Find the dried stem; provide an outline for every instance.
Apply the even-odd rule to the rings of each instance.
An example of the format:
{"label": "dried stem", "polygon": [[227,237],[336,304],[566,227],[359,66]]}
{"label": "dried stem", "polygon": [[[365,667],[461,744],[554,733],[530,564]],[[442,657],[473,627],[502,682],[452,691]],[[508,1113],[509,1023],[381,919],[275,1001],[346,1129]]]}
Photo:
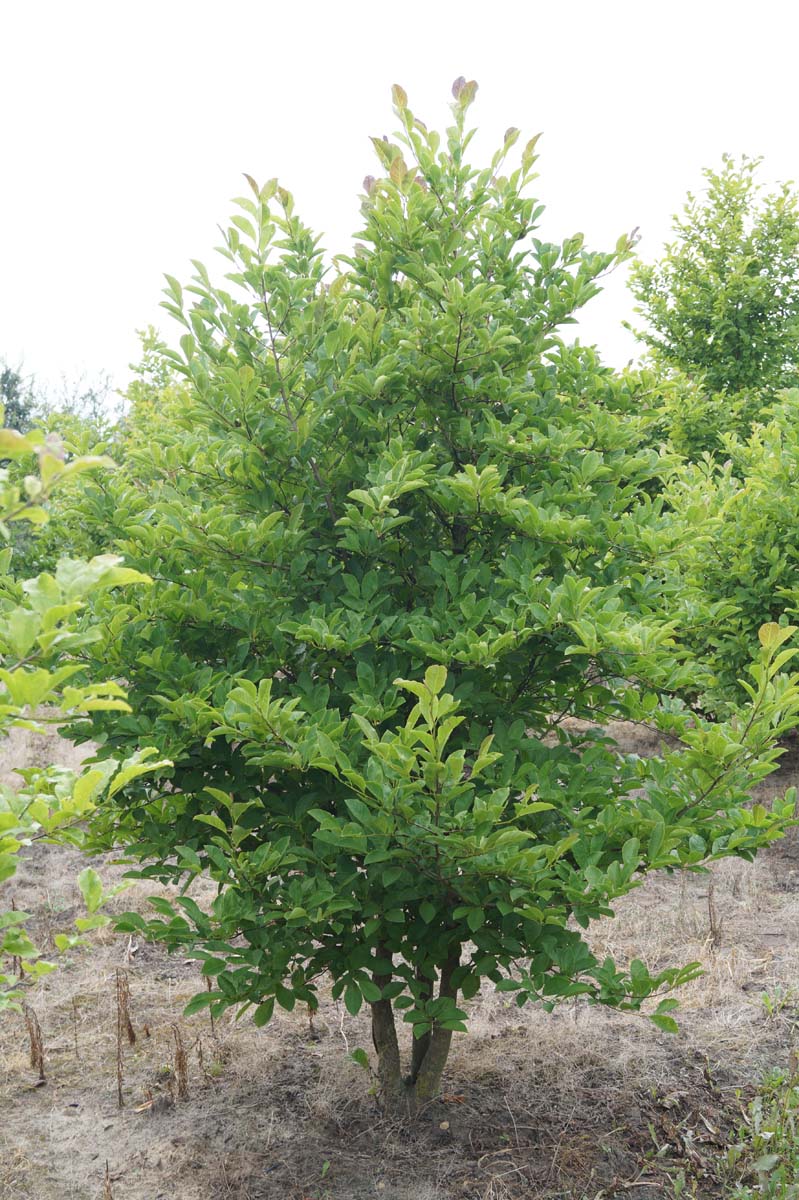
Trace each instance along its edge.
{"label": "dried stem", "polygon": [[708,886],[707,896],[711,943],[711,947],[715,950],[721,946],[722,938],[722,923],[719,917],[714,898],[715,890],[715,880],[711,877]]}
{"label": "dried stem", "polygon": [[[209,1006],[209,1013],[212,1037],[213,1036],[216,1041],[215,1021],[212,1009]],[[206,989],[209,993],[212,989],[212,981],[210,976],[205,977]]]}
{"label": "dried stem", "polygon": [[43,1085],[46,1081],[44,1066],[44,1054],[42,1032],[35,1012],[26,1002],[23,1006],[23,1013],[29,1038],[30,1048],[30,1059],[31,1067],[38,1072],[38,1082]]}
{"label": "dried stem", "polygon": [[135,1044],[136,1038],[129,1012],[130,994],[127,973],[117,967],[116,974],[117,1041],[116,1052],[118,1107],[122,1108],[124,1104],[123,1095],[124,1057],[123,1043],[126,1037],[130,1045]]}
{"label": "dried stem", "polygon": [[130,993],[127,973],[117,967],[116,975],[117,1011],[120,1034],[124,1034],[129,1044],[134,1045],[136,1041],[136,1035],[132,1025],[130,1014]]}
{"label": "dried stem", "polygon": [[189,1098],[188,1079],[188,1060],[180,1029],[176,1023],[172,1026],[175,1044],[174,1065],[174,1075],[177,1086],[177,1094],[179,1098],[184,1100]]}
{"label": "dried stem", "polygon": [[[20,980],[23,976],[22,958],[18,956],[12,956],[11,961],[11,973],[16,975]],[[16,899],[12,897],[11,904],[11,911],[17,911]]]}
{"label": "dried stem", "polygon": [[76,1059],[79,1059],[78,1033],[77,1000],[73,995],[72,1002],[73,1032],[74,1050]]}

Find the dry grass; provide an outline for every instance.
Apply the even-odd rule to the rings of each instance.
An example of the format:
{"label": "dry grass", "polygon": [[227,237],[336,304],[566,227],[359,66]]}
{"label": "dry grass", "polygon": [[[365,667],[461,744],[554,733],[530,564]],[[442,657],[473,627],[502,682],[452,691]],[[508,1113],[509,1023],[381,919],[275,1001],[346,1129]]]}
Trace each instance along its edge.
{"label": "dry grass", "polygon": [[[225,1014],[212,1028],[207,1012],[183,1019],[183,1005],[204,984],[196,964],[105,930],[97,931],[90,951],[71,951],[60,971],[37,982],[27,996],[39,1019],[48,1067],[48,1085],[36,1088],[21,1017],[0,1025],[0,1200],[98,1200],[109,1186],[116,1200],[529,1200],[601,1200],[669,1197],[668,1174],[683,1165],[704,1181],[700,1195],[714,1197],[713,1172],[745,1096],[766,1069],[787,1064],[799,1018],[799,879],[794,838],[754,864],[726,861],[713,869],[712,928],[707,875],[654,876],[619,904],[617,918],[596,924],[591,934],[594,950],[623,961],[642,956],[652,969],[698,959],[706,973],[681,991],[680,1034],[662,1034],[644,1018],[567,1002],[550,1015],[537,1008],[519,1010],[508,996],[487,989],[470,1004],[470,1037],[456,1039],[441,1101],[432,1106],[428,1121],[410,1129],[380,1118],[366,1073],[346,1058],[346,1049],[371,1046],[366,1016],[351,1017],[327,995],[311,1025],[306,1011],[282,1012],[263,1030]],[[76,853],[38,844],[8,888],[34,919],[34,933],[44,945],[79,913]],[[139,883],[114,900],[113,907],[144,910],[153,885]],[[123,975],[129,991],[125,1008],[139,1035],[131,1045],[114,996]],[[125,1109],[117,1106],[117,1039],[124,1041]],[[107,885],[123,871],[106,860],[94,863]],[[797,763],[790,761],[779,784],[792,782]],[[198,900],[211,896],[201,883]]]}

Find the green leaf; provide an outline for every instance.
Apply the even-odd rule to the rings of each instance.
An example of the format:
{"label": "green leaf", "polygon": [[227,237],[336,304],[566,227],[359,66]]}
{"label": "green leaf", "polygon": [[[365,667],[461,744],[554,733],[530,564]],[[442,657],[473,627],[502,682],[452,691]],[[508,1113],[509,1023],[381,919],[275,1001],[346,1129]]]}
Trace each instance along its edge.
{"label": "green leaf", "polygon": [[139,751],[124,762],[115,776],[108,790],[109,799],[115,795],[135,779],[147,774],[161,771],[173,765],[170,759],[152,760],[152,756],[157,754],[157,750],[153,747],[148,747]]}
{"label": "green leaf", "polygon": [[434,665],[427,668],[424,679],[426,687],[435,695],[439,694],[445,686],[447,677],[447,668],[441,665]]}
{"label": "green leaf", "polygon": [[196,851],[191,847],[184,845],[175,846],[176,853],[182,866],[187,866],[194,871],[198,872],[202,870],[202,863]]}
{"label": "green leaf", "polygon": [[193,996],[183,1009],[183,1015],[188,1016],[192,1015],[216,1002],[220,996],[211,992],[202,992]]}
{"label": "green leaf", "polygon": [[296,1003],[296,997],[294,993],[281,984],[277,984],[275,990],[275,997],[279,1005],[287,1011],[292,1012]]}
{"label": "green leaf", "polygon": [[0,431],[0,454],[4,457],[10,457],[17,458],[35,452],[36,447],[25,436],[14,429],[3,427]]}
{"label": "green leaf", "polygon": [[271,1019],[273,1014],[275,1001],[273,997],[270,997],[257,1006],[253,1014],[253,1019],[254,1023],[257,1027],[261,1027],[267,1024]]}
{"label": "green leaf", "polygon": [[54,944],[59,951],[63,952],[71,948],[81,940],[77,938],[63,933],[56,933],[53,938]]}
{"label": "green leaf", "polygon": [[374,982],[362,976],[359,981],[359,985],[364,999],[369,1003],[375,1003],[381,999],[381,990]]}
{"label": "green leaf", "polygon": [[776,649],[796,632],[797,627],[791,626],[781,626],[774,622],[769,622],[760,626],[758,630],[758,637],[761,644],[765,649],[772,652]]}
{"label": "green leaf", "polygon": [[109,771],[100,767],[94,767],[84,771],[73,784],[73,798],[80,810],[91,804],[108,778]]}
{"label": "green leaf", "polygon": [[220,974],[225,971],[227,964],[225,960],[221,959],[206,959],[203,964],[201,972],[203,976],[215,976]]}
{"label": "green leaf", "polygon": [[470,930],[474,933],[484,925],[486,918],[485,911],[481,908],[471,908],[467,915],[467,924]]}
{"label": "green leaf", "polygon": [[347,1011],[353,1016],[357,1015],[361,1008],[363,999],[361,989],[358,985],[351,981],[347,985],[344,992],[344,1000]]}
{"label": "green leaf", "polygon": [[361,1048],[357,1048],[349,1053],[350,1059],[367,1071],[371,1070],[369,1059],[366,1051]]}
{"label": "green leaf", "polygon": [[0,627],[0,635],[6,639],[17,657],[21,659],[25,658],[33,646],[41,627],[41,618],[38,612],[17,608],[4,615]]}
{"label": "green leaf", "polygon": [[210,826],[219,830],[223,833],[227,835],[228,831],[228,826],[215,814],[207,814],[202,813],[195,815],[194,820]]}
{"label": "green leaf", "polygon": [[99,876],[93,868],[87,867],[78,875],[77,882],[89,913],[94,913],[103,901],[103,887]]}
{"label": "green leaf", "polygon": [[87,918],[75,918],[75,927],[81,932],[87,932],[91,930],[108,926],[111,922],[111,918],[102,914],[96,914]]}

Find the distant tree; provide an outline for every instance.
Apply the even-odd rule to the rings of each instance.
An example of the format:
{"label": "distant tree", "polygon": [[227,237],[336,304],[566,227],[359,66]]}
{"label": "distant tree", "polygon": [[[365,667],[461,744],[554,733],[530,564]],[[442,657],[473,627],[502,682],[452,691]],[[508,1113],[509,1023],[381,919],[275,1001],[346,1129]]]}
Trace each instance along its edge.
{"label": "distant tree", "polygon": [[157,330],[151,325],[145,329],[137,331],[141,346],[141,356],[138,362],[128,365],[134,376],[125,393],[125,398],[133,404],[143,399],[154,400],[160,398],[168,389],[182,384],[182,380],[164,353],[166,346],[160,339]]}
{"label": "distant tree", "polygon": [[31,380],[24,377],[19,371],[2,362],[0,366],[0,400],[5,412],[4,423],[6,427],[23,433],[28,431],[33,423],[36,401]]}
{"label": "distant tree", "polygon": [[764,404],[779,388],[795,385],[799,378],[799,197],[788,183],[764,197],[755,175],[761,160],[744,157],[740,162],[725,154],[720,170],[706,169],[707,189],[702,197],[689,194],[681,215],[673,218],[674,241],[666,246],[662,259],[652,264],[637,263],[632,269],[631,288],[648,327],[638,333],[660,365],[677,370],[698,381],[709,395],[759,390]]}
{"label": "distant tree", "polygon": [[[5,407],[5,426],[25,434],[36,430],[47,437],[48,443],[67,463],[86,456],[102,455],[112,451],[119,460],[119,419],[122,407],[121,401],[115,402],[110,377],[103,373],[95,377],[61,378],[60,383],[44,388],[18,370],[0,363],[0,401]],[[9,528],[9,542],[13,550],[15,572],[22,579],[54,568],[59,558],[71,555],[90,557],[103,549],[105,542],[98,530],[98,541],[87,540],[83,524],[69,498],[74,488],[86,483],[68,477],[53,497],[48,496],[45,506],[49,520],[42,523],[16,522]],[[24,487],[24,478],[32,470],[35,457],[31,451],[29,456],[21,455],[5,462],[10,482]]]}

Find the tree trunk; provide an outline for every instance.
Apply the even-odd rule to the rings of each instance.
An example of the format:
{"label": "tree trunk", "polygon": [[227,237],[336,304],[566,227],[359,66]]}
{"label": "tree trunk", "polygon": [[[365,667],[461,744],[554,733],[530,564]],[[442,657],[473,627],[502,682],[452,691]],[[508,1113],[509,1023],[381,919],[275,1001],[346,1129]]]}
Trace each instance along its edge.
{"label": "tree trunk", "polygon": [[415,1084],[417,1080],[426,1056],[429,1050],[432,1036],[431,1032],[427,1032],[418,1038],[414,1037],[412,1043],[411,1069],[409,1075],[406,1080],[407,1084],[411,1085]]}
{"label": "tree trunk", "polygon": [[391,1001],[383,1000],[372,1004],[372,1037],[378,1060],[378,1077],[380,1085],[382,1102],[388,1111],[404,1114],[406,1086],[402,1076],[399,1047]]}
{"label": "tree trunk", "polygon": [[[451,1045],[452,1032],[434,1024],[432,1030],[418,1038],[413,1038],[410,1073],[403,1079],[398,1039],[393,1008],[391,1000],[381,1000],[372,1004],[372,1037],[378,1060],[378,1076],[381,1092],[381,1101],[386,1112],[400,1118],[413,1118],[438,1095],[442,1077]],[[441,968],[438,994],[456,999],[457,990],[452,984],[452,977],[460,962],[460,946]],[[375,973],[373,977],[375,983],[382,988],[390,982],[391,975],[379,975]],[[380,956],[389,957],[384,950]]]}
{"label": "tree trunk", "polygon": [[[442,1075],[448,1056],[452,1039],[452,1031],[434,1024],[429,1036],[427,1047],[414,1080],[415,1104],[418,1109],[435,1099],[439,1093]],[[452,984],[452,977],[460,962],[460,946],[441,967],[438,996],[456,999],[457,989]]]}
{"label": "tree trunk", "polygon": [[[412,1043],[411,1071],[406,1080],[406,1084],[411,1085],[415,1084],[430,1045],[431,1037],[431,1032],[427,1032],[418,1038],[414,1037]],[[426,999],[432,998],[434,981],[424,976],[421,970],[417,968],[416,977],[422,997]]]}
{"label": "tree trunk", "polygon": [[[401,1068],[400,1053],[392,1004],[390,1000],[381,1000],[371,1004],[372,1018],[372,1035],[374,1047],[378,1058],[378,1074],[383,1102],[387,1109],[394,1111],[401,1107],[404,1090]],[[379,974],[375,972],[373,976],[374,983],[382,989],[391,982],[391,974]],[[385,947],[379,947],[378,952],[379,956],[390,960],[391,956]]]}
{"label": "tree trunk", "polygon": [[451,1045],[452,1031],[434,1027],[430,1039],[430,1044],[413,1087],[415,1109],[421,1108],[439,1095],[441,1081]]}

